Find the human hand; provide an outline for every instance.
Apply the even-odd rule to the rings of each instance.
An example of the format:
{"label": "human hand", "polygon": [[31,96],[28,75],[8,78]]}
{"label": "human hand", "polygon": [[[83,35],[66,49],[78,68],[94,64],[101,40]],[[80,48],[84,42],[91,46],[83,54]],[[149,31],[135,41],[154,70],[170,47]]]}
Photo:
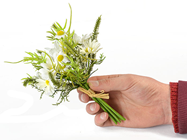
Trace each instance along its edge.
{"label": "human hand", "polygon": [[[116,125],[109,117],[107,113],[102,110],[98,104],[94,102],[87,104],[86,109],[87,112],[92,115],[95,115],[95,124],[98,126],[111,126],[132,127],[139,128],[150,127],[158,125],[167,124],[172,124],[172,117],[170,101],[170,96],[169,85],[157,81],[151,78],[147,77],[129,74],[125,74],[121,75],[117,75],[97,76],[89,78],[87,82],[89,83],[91,89],[97,92],[103,90],[107,93],[109,93],[110,99],[104,100],[113,108],[124,117],[127,119]],[[86,103],[92,100],[89,96],[79,91],[79,98],[82,102]]]}

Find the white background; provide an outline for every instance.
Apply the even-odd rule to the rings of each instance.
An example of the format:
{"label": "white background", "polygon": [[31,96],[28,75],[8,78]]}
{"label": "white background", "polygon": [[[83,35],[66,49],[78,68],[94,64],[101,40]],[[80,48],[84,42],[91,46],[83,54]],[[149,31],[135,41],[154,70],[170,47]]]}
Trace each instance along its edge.
{"label": "white background", "polygon": [[88,115],[85,110],[86,105],[80,102],[76,91],[71,92],[68,102],[64,103],[57,107],[50,105],[57,100],[44,96],[42,100],[39,100],[39,94],[35,89],[23,87],[20,79],[26,77],[26,73],[33,75],[35,70],[30,66],[22,64],[13,65],[4,63],[4,61],[17,61],[26,56],[25,51],[29,51],[33,52],[37,49],[43,49],[51,46],[51,42],[46,39],[46,34],[53,22],[57,21],[63,26],[66,18],[69,20],[69,8],[68,3],[70,3],[73,9],[73,18],[72,29],[79,35],[86,34],[92,32],[95,22],[98,16],[102,15],[99,38],[98,39],[101,44],[102,50],[107,57],[103,64],[99,66],[99,71],[94,75],[101,75],[123,73],[129,73],[147,76],[154,78],[164,83],[169,83],[170,81],[187,80],[187,0],[114,0],[110,1],[98,0],[69,0],[0,0],[0,7],[0,81],[0,139],[5,140],[34,140],[40,140],[79,139],[83,140],[92,139],[131,139],[148,140],[152,139],[156,140],[165,139],[186,139],[187,135],[183,135],[175,134],[172,125],[159,126],[145,129],[127,128],[112,127],[102,128],[95,126],[94,121],[94,116]]}

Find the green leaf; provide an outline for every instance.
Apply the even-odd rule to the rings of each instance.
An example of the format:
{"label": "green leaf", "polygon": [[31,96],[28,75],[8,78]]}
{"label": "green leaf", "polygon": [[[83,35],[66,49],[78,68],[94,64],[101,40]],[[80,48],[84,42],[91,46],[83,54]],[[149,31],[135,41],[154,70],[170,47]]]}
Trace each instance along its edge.
{"label": "green leaf", "polygon": [[72,9],[70,4],[69,3],[70,11],[70,22],[69,27],[67,32],[70,34],[71,25],[72,21]]}
{"label": "green leaf", "polygon": [[56,23],[61,31],[62,29],[63,31],[63,29],[59,23],[57,21]]}
{"label": "green leaf", "polygon": [[97,42],[97,37],[99,33],[100,32],[98,32],[101,21],[101,17],[100,15],[96,21],[94,29],[92,35],[91,39],[93,40],[91,41],[96,40]]}
{"label": "green leaf", "polygon": [[67,23],[67,19],[66,18],[65,24],[63,30],[66,28]]}

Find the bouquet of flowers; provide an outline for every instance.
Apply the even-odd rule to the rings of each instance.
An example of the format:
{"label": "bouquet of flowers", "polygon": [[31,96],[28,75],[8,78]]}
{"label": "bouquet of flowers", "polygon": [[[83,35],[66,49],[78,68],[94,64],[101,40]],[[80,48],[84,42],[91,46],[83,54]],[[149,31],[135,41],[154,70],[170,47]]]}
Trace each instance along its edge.
{"label": "bouquet of flowers", "polygon": [[126,118],[123,117],[107,104],[103,99],[109,99],[109,94],[103,92],[102,90],[101,93],[96,93],[92,90],[90,88],[87,82],[88,79],[97,69],[93,71],[93,66],[101,64],[104,60],[105,56],[101,53],[99,59],[96,58],[96,55],[100,49],[100,44],[97,39],[99,26],[101,21],[101,16],[99,16],[96,22],[94,29],[92,33],[88,35],[83,35],[81,39],[75,32],[76,31],[71,32],[72,13],[72,9],[69,4],[70,10],[70,21],[68,29],[66,29],[67,23],[67,18],[63,27],[57,22],[54,23],[51,28],[51,31],[46,31],[51,35],[46,37],[54,44],[54,48],[46,48],[46,51],[41,50],[37,50],[37,53],[25,52],[30,56],[22,58],[23,60],[16,62],[7,62],[10,63],[18,63],[23,62],[27,64],[32,64],[36,71],[36,75],[31,77],[28,73],[28,77],[22,79],[25,87],[29,85],[38,90],[41,94],[40,98],[42,98],[42,95],[45,94],[49,95],[50,97],[59,96],[58,102],[54,105],[58,105],[64,101],[68,101],[68,96],[71,91],[78,88],[78,89],[86,94],[91,97],[94,101],[98,103],[103,110],[108,113],[110,118],[114,121],[115,124],[119,123]]}

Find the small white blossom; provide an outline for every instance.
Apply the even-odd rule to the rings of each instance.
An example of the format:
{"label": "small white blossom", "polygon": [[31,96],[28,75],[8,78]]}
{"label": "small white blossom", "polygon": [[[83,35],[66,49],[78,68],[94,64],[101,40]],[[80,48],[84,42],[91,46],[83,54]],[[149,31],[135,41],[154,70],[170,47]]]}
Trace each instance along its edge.
{"label": "small white blossom", "polygon": [[43,68],[39,70],[39,72],[41,76],[41,77],[46,78],[48,77],[48,73],[51,72],[52,72],[54,76],[56,72],[54,67],[55,67],[52,63],[49,57],[47,55],[46,62],[47,63],[42,63],[41,65]]}
{"label": "small white blossom", "polygon": [[65,63],[70,62],[66,55],[62,50],[62,48],[59,43],[60,42],[56,41],[54,43],[54,47],[50,49],[51,48],[47,48],[49,52],[49,53],[51,56],[53,60],[56,65],[56,69],[57,71],[63,69],[65,72],[67,68],[67,67],[61,63]]}
{"label": "small white blossom", "polygon": [[46,63],[42,63],[41,66],[46,69],[51,70],[53,69],[53,66],[51,61],[49,57],[47,55],[46,59]]}
{"label": "small white blossom", "polygon": [[62,47],[60,45],[58,41],[55,41],[54,43],[54,47],[52,48],[46,48],[49,52],[49,53],[52,57],[54,59],[55,63],[62,62],[62,60],[64,64],[65,63],[69,62],[69,60],[66,56],[66,54],[62,51]]}
{"label": "small white blossom", "polygon": [[82,44],[82,41],[80,36],[78,36],[75,32],[73,36],[74,43],[81,44]]}
{"label": "small white blossom", "polygon": [[39,83],[35,84],[40,88],[38,89],[44,90],[44,93],[50,95],[54,92],[54,89],[52,83],[49,79],[37,79],[35,80]]}
{"label": "small white blossom", "polygon": [[57,52],[56,51],[53,55],[53,57],[57,63],[60,62],[65,63],[69,62],[69,60],[66,56],[66,54],[61,51]]}
{"label": "small white blossom", "polygon": [[63,50],[62,49],[60,46],[60,43],[57,41],[55,41],[53,47],[51,48],[44,48],[49,51],[49,53],[51,56],[55,53]]}
{"label": "small white blossom", "polygon": [[84,34],[86,35],[82,35],[81,45],[82,44],[87,43],[90,39],[92,34]]}
{"label": "small white blossom", "polygon": [[91,53],[94,54],[98,52],[98,51],[102,49],[103,48],[98,48],[100,47],[100,43],[99,43],[94,40],[95,41],[91,41],[91,38],[88,42],[84,42],[85,47],[83,48],[84,47],[79,47],[81,48],[80,52],[83,54],[87,54],[87,55]]}

